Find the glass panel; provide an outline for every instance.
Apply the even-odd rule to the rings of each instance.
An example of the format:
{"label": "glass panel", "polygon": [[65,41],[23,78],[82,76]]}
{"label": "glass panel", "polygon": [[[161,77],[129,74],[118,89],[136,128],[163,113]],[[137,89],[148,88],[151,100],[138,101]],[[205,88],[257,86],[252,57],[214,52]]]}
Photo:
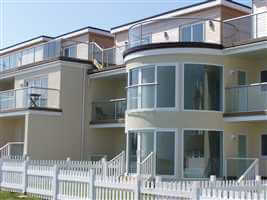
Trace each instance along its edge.
{"label": "glass panel", "polygon": [[184,108],[192,110],[212,110],[221,111],[222,107],[222,67],[208,65],[194,64],[185,64],[184,67]]}
{"label": "glass panel", "polygon": [[193,32],[193,41],[196,42],[200,42],[204,41],[204,25],[202,24],[196,24],[192,26]]}
{"label": "glass panel", "polygon": [[137,133],[130,133],[128,134],[129,140],[129,148],[128,146],[129,152],[128,151],[129,155],[129,170],[128,168],[129,173],[136,173],[137,165],[137,154],[136,156],[137,148]]}
{"label": "glass panel", "polygon": [[128,109],[136,109],[138,106],[138,88],[136,87],[132,87],[134,88],[128,88],[128,99],[127,97],[128,101]]}
{"label": "glass panel", "polygon": [[175,94],[176,96],[175,89],[175,66],[159,66],[157,69],[157,76],[158,74],[157,80],[158,84],[157,89],[157,107],[175,107]]}
{"label": "glass panel", "polygon": [[142,83],[154,83],[155,81],[155,68],[153,67],[146,67],[142,69]]}
{"label": "glass panel", "polygon": [[223,155],[223,141],[222,132],[216,131],[203,131],[185,130],[184,133],[184,178],[207,178],[211,175],[215,175],[218,177],[222,177]]}
{"label": "glass panel", "polygon": [[246,85],[246,72],[242,71],[238,71],[238,85]]}
{"label": "glass panel", "polygon": [[147,85],[145,86],[141,86],[142,99],[141,100],[141,108],[152,108],[154,107],[155,93],[155,85]]}
{"label": "glass panel", "polygon": [[134,70],[130,70],[129,81],[129,86],[133,85],[137,85],[138,83],[139,77],[138,79],[139,72],[138,74],[139,70],[137,69],[132,69]]}
{"label": "glass panel", "polygon": [[262,135],[261,138],[261,148],[262,156],[267,156],[267,135]]}
{"label": "glass panel", "polygon": [[192,35],[191,30],[191,26],[187,26],[185,27],[181,27],[181,32],[180,30],[181,38],[180,36],[181,41],[185,42],[190,41],[191,41],[191,33]]}
{"label": "glass panel", "polygon": [[3,58],[2,63],[3,71],[8,70],[10,66],[10,63],[9,56],[7,56]]}
{"label": "glass panel", "polygon": [[157,144],[156,151],[157,149],[156,156],[156,174],[159,175],[174,175],[174,171],[175,149],[175,136],[174,132],[157,132]]}
{"label": "glass panel", "polygon": [[154,151],[154,133],[152,132],[142,132],[140,133],[141,137],[141,162],[152,152]]}

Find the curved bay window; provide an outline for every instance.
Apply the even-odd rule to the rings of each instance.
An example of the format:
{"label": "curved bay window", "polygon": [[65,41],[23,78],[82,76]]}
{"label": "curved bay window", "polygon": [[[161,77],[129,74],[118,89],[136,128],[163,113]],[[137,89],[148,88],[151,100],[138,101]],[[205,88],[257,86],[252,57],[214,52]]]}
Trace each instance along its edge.
{"label": "curved bay window", "polygon": [[220,66],[200,64],[185,64],[184,67],[184,110],[200,110],[223,111],[223,100],[222,96],[223,90],[222,88],[223,84],[222,82],[223,78],[223,68]]}
{"label": "curved bay window", "polygon": [[175,107],[175,66],[161,66],[149,65],[151,66],[146,66],[138,68],[132,69],[129,71],[128,80],[128,102],[127,102],[129,110],[136,109],[141,109],[164,108],[171,108]]}

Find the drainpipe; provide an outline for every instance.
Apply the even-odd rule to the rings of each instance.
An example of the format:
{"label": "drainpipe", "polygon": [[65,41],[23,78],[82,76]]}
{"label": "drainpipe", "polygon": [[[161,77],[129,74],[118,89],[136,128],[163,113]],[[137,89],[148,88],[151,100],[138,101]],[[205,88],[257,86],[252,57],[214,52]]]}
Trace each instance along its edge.
{"label": "drainpipe", "polygon": [[84,124],[85,116],[85,93],[86,93],[85,89],[86,75],[87,71],[86,67],[85,67],[82,65],[81,64],[83,71],[82,88],[82,104],[81,121],[81,151],[80,149],[81,154],[80,155],[82,161],[84,158],[84,136],[85,134],[84,135],[85,130],[84,126],[85,122]]}

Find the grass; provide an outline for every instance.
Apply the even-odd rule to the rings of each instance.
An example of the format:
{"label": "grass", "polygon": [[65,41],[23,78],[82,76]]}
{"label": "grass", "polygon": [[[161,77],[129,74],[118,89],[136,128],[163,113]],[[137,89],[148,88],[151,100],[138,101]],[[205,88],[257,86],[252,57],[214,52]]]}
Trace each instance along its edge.
{"label": "grass", "polygon": [[0,200],[22,200],[20,199],[25,200],[39,200],[36,198],[26,197],[25,195],[25,197],[21,194],[14,193],[4,192],[0,192]]}

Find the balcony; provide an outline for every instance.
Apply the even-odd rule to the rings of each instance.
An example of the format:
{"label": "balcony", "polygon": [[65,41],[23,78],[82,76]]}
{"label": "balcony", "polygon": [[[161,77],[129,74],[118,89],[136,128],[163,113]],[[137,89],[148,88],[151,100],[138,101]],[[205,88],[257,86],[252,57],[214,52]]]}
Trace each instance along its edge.
{"label": "balcony", "polygon": [[126,99],[124,98],[120,99],[115,99],[104,101],[96,101],[92,103],[92,119],[91,124],[99,124],[114,123],[118,124],[119,123],[124,123],[125,114],[126,108]]}
{"label": "balcony", "polygon": [[21,110],[28,109],[43,110],[47,110],[60,111],[60,91],[56,89],[41,88],[35,87],[27,87],[29,88],[24,88],[6,91],[0,92],[0,112],[8,112]]}
{"label": "balcony", "polygon": [[[222,22],[217,20],[209,19],[198,18],[178,17],[173,17],[175,18],[170,18],[155,20],[146,21],[135,25],[130,28],[128,36],[129,38],[129,47],[136,47],[142,45],[150,44],[155,43],[171,43],[175,42],[194,43],[205,43],[222,44],[222,40],[221,31]],[[231,24],[227,24],[224,26],[232,26]]]}
{"label": "balcony", "polygon": [[225,47],[229,47],[256,42],[263,40],[266,40],[267,34],[267,12],[263,12],[256,14],[248,15],[228,20],[224,21],[223,25],[223,43]]}
{"label": "balcony", "polygon": [[78,60],[88,61],[93,62],[100,68],[102,68],[114,65],[119,65],[123,64],[123,60],[122,53],[126,46],[118,47],[114,47],[106,49],[101,48],[100,46],[93,42],[90,43],[71,40],[52,40],[46,43],[21,50],[15,51],[15,52],[0,56],[0,73],[14,71],[20,67],[34,64],[38,64],[43,61],[52,60],[61,57],[70,58]]}
{"label": "balcony", "polygon": [[260,83],[258,84],[253,84],[249,85],[241,86],[226,88],[225,91],[226,104],[224,117],[240,116],[243,116],[248,115],[246,116],[259,115],[266,115],[264,110],[267,110],[267,83]]}

